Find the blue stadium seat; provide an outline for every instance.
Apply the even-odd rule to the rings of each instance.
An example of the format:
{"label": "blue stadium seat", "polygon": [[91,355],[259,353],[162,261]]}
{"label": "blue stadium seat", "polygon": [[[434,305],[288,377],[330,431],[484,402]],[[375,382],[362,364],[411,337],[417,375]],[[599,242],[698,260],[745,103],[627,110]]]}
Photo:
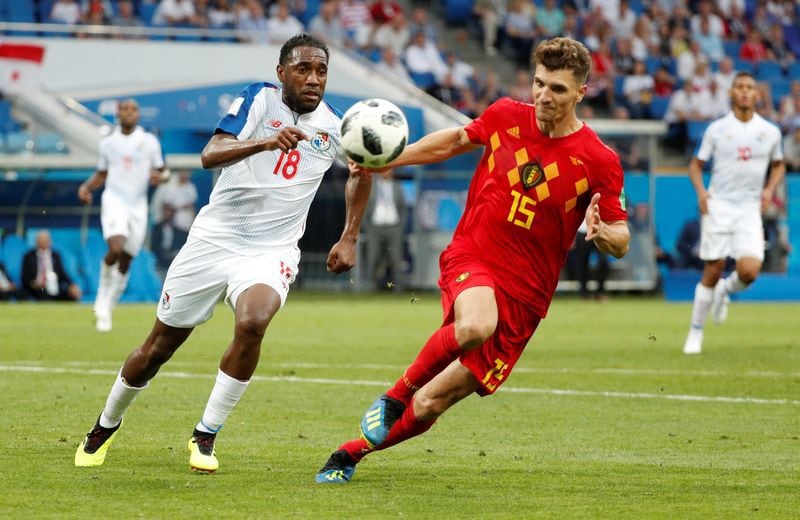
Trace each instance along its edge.
{"label": "blue stadium seat", "polygon": [[152,25],[152,19],[158,5],[157,3],[148,3],[140,2],[138,5],[138,12],[139,16],[146,25]]}
{"label": "blue stadium seat", "polygon": [[734,60],[734,67],[736,71],[740,72],[744,72],[755,73],[755,68],[752,62],[738,58],[739,57],[734,57],[733,62]]}
{"label": "blue stadium seat", "polygon": [[787,75],[791,80],[800,80],[800,61],[795,61],[788,66]]}
{"label": "blue stadium seat", "polygon": [[423,90],[432,87],[436,84],[436,80],[433,73],[420,73],[410,72],[410,76],[416,85]]}
{"label": "blue stadium seat", "polygon": [[453,26],[461,26],[465,25],[471,16],[473,0],[445,0],[445,19],[448,25]]}
{"label": "blue stadium seat", "polygon": [[[81,236],[81,230],[77,227],[65,227],[61,228],[47,228],[52,238],[53,247],[62,252],[68,252],[74,255],[79,255],[82,249]],[[36,234],[43,228],[29,227],[26,233],[26,241],[29,247],[34,247]]]}
{"label": "blue stadium seat", "polygon": [[50,132],[37,133],[34,139],[34,149],[36,153],[51,154],[58,154],[67,153],[68,149],[63,139],[59,134]]}
{"label": "blue stadium seat", "polygon": [[14,131],[6,133],[3,149],[4,153],[20,153],[32,150],[34,145],[31,134],[24,131]]}
{"label": "blue stadium seat", "polygon": [[687,138],[693,145],[699,142],[706,128],[710,122],[706,121],[689,121],[687,124]]}
{"label": "blue stadium seat", "polygon": [[741,42],[734,40],[726,40],[723,42],[723,46],[725,54],[730,57],[735,58],[739,56],[741,46]]}
{"label": "blue stadium seat", "polygon": [[761,80],[770,81],[775,78],[780,78],[781,80],[784,76],[782,67],[778,62],[767,60],[765,60],[758,63],[756,67],[756,74],[758,79]]}
{"label": "blue stadium seat", "polygon": [[54,246],[53,249],[58,252],[61,258],[64,269],[73,282],[79,286],[82,292],[86,290],[86,282],[80,271],[78,264],[78,260],[76,256],[73,252]]}
{"label": "blue stadium seat", "polygon": [[29,1],[17,1],[13,0],[7,4],[7,14],[8,18],[7,21],[14,22],[23,22],[32,23],[36,22],[33,2]]}
{"label": "blue stadium seat", "polygon": [[769,81],[772,94],[773,105],[777,110],[780,105],[780,100],[785,96],[789,94],[791,89],[789,80],[784,78],[774,78]]}
{"label": "blue stadium seat", "polygon": [[650,108],[652,119],[662,119],[664,116],[668,107],[670,99],[670,96],[654,96],[651,102]]}

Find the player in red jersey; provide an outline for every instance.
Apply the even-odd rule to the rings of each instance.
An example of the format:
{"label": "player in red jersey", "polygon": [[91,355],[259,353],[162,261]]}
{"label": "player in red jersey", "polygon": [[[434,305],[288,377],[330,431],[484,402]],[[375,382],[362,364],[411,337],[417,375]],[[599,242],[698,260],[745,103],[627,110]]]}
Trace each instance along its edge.
{"label": "player in red jersey", "polygon": [[451,242],[440,256],[443,326],[433,334],[400,379],[368,409],[361,423],[362,437],[342,444],[315,477],[318,483],[341,483],[350,481],[357,463],[370,451],[381,450],[427,431],[444,411],[470,394],[491,395],[506,379],[549,307],[564,263],[581,221],[587,221],[587,240],[593,240],[599,249],[618,258],[627,253],[629,241],[623,190],[623,172],[617,155],[586,125],[576,117],[575,108],[585,94],[591,55],[581,43],[568,38],[555,38],[541,43],[534,54],[535,71],[532,89],[534,106],[504,98],[491,105],[480,117],[464,127],[436,131],[409,145],[391,166],[436,163],[484,145],[485,150],[470,185],[465,210]]}

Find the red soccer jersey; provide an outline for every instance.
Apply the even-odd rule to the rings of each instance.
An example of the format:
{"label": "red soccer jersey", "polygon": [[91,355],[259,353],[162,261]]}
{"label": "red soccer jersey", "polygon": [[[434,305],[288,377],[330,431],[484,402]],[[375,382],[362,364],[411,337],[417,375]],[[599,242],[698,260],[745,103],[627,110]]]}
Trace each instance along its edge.
{"label": "red soccer jersey", "polygon": [[485,151],[471,181],[464,213],[454,233],[453,247],[466,247],[476,252],[493,272],[498,285],[514,298],[527,304],[541,317],[545,316],[556,288],[561,270],[592,195],[600,192],[600,214],[603,221],[626,220],[623,187],[623,173],[618,156],[586,125],[573,134],[559,138],[551,138],[543,134],[537,126],[534,106],[502,97],[465,128],[471,142],[485,145]]}

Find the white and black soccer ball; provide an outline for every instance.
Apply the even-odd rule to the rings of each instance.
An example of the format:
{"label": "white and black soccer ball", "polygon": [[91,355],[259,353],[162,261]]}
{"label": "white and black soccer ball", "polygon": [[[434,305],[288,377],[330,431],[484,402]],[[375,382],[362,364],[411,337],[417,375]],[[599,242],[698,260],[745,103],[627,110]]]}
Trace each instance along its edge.
{"label": "white and black soccer ball", "polygon": [[407,121],[400,108],[391,102],[383,99],[366,99],[358,102],[348,109],[343,116],[341,128],[341,142],[347,156],[352,160],[360,165],[370,168],[382,168],[398,157],[407,144],[409,132]]}

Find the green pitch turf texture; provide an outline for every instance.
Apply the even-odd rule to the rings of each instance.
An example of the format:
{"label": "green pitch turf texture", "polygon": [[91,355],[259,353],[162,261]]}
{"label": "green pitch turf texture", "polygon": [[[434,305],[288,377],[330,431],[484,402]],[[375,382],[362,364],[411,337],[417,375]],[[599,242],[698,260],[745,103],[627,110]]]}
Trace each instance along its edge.
{"label": "green pitch turf texture", "polygon": [[132,406],[102,468],[74,468],[74,449],[97,418],[121,362],[148,332],[154,317],[155,305],[122,305],[115,314],[113,333],[95,333],[90,305],[1,305],[0,350],[0,515],[4,518],[382,518],[800,518],[800,305],[733,304],[726,326],[707,325],[704,354],[690,357],[681,353],[690,311],[690,304],[669,304],[657,299],[615,299],[603,304],[558,298],[503,390],[489,398],[470,397],[451,410],[425,435],[365,459],[349,485],[315,485],[312,478],[339,442],[355,437],[363,410],[399,375],[440,321],[438,295],[347,296],[294,293],[268,330],[257,375],[217,440],[220,469],[214,476],[191,473],[185,444],[210,392],[219,358],[231,339],[232,313],[221,305],[212,320],[199,328]]}

